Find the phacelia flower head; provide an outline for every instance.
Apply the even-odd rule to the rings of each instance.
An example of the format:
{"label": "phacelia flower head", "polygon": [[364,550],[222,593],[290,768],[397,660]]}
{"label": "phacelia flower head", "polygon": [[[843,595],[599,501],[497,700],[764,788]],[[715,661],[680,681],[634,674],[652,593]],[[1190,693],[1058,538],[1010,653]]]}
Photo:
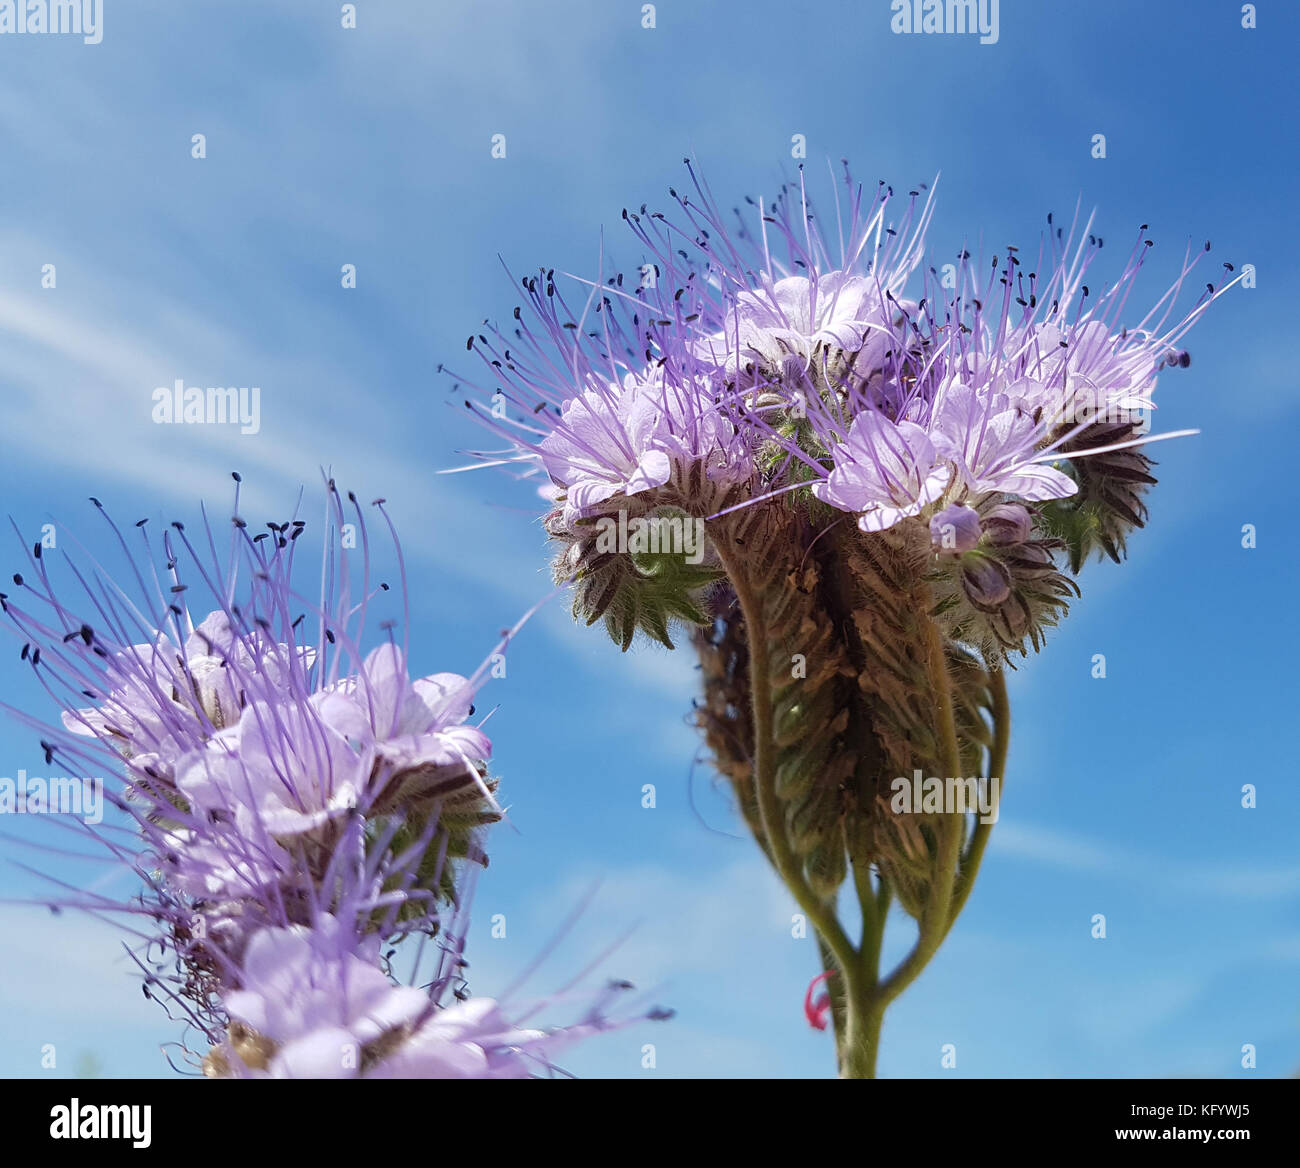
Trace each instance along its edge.
{"label": "phacelia flower head", "polygon": [[[559,543],[555,576],[576,583],[575,612],[588,622],[604,617],[616,639],[626,644],[633,625],[660,639],[669,619],[709,619],[712,581],[691,577],[692,595],[668,597],[662,574],[595,554],[581,528],[607,514],[653,520],[665,506],[703,520],[710,536],[727,534],[716,524],[739,510],[771,503],[806,514],[816,503],[849,516],[866,537],[931,520],[950,507],[976,512],[1014,503],[1032,508],[1034,529],[1077,570],[1092,549],[1119,558],[1127,532],[1145,522],[1151,463],[1141,448],[1177,434],[1146,433],[1159,373],[1189,364],[1182,338],[1231,281],[1209,284],[1190,309],[1180,305],[1203,251],[1189,249],[1173,285],[1143,317],[1129,315],[1135,287],[1152,245],[1144,227],[1112,284],[1093,286],[1105,244],[1089,220],[1049,231],[1033,258],[1012,246],[987,259],[963,249],[950,261],[925,254],[934,201],[922,185],[900,210],[887,184],[868,195],[847,173],[829,214],[814,208],[803,174],[777,194],[726,216],[689,163],[691,190],[670,192],[675,210],[624,212],[642,257],[636,271],[577,282],[548,270],[524,281],[528,312],[516,308],[514,326],[471,336],[469,346],[484,362],[490,399],[472,407],[510,446],[497,460],[546,472],[558,505],[545,527]],[[1002,566],[935,564],[965,577],[986,605]]]}
{"label": "phacelia flower head", "polygon": [[[1074,577],[1093,550],[1120,559],[1130,532],[1146,522],[1150,443],[1179,435],[1147,433],[1158,377],[1189,364],[1182,338],[1232,280],[1209,283],[1189,308],[1183,295],[1204,252],[1188,250],[1173,284],[1144,317],[1131,310],[1151,245],[1144,228],[1117,273],[1102,273],[1104,242],[1088,221],[1064,231],[1053,224],[1034,254],[1011,245],[988,256],[925,248],[933,201],[920,185],[901,206],[885,183],[866,193],[847,172],[833,204],[815,208],[802,174],[777,194],[725,215],[690,163],[690,190],[670,190],[671,209],[623,212],[635,240],[635,268],[576,282],[547,269],[529,280],[513,326],[488,327],[468,340],[486,375],[475,411],[508,447],[485,458],[549,476],[555,579],[572,585],[575,615],[628,648],[638,631],[671,646],[670,624],[690,625],[705,694],[695,718],[746,824],[799,904],[826,909],[818,925],[828,966],[851,975],[869,946],[855,947],[832,908],[850,871],[866,916],[884,919],[880,906],[894,900],[919,923],[917,946],[889,980],[906,980],[951,927],[979,863],[987,833],[943,806],[899,807],[889,795],[899,776],[997,775],[1007,758],[1007,699],[1002,671],[1016,655],[1038,650],[1080,591]],[[804,1003],[812,1026],[834,1020],[843,1074],[872,1073],[851,1037],[861,994],[815,998],[815,981]],[[691,553],[641,536],[693,522]]]}
{"label": "phacelia flower head", "polygon": [[[99,912],[119,912],[135,922],[146,992],[184,1014],[208,1050],[194,1061],[211,1077],[529,1077],[553,1072],[555,1051],[615,1024],[601,995],[574,1026],[542,1029],[512,1023],[500,1003],[468,996],[463,955],[474,863],[483,861],[482,828],[500,817],[486,767],[492,744],[471,718],[487,665],[469,677],[447,672],[418,675],[406,631],[403,570],[401,618],[379,622],[373,649],[362,648],[388,585],[373,581],[369,534],[355,496],[344,497],[328,482],[316,595],[299,591],[294,563],[308,523],[295,517],[253,535],[236,505],[224,556],[212,525],[196,540],[177,522],[162,535],[163,573],[155,572],[147,523],[138,524],[143,553],[125,574],[137,594],[96,566],[67,565],[71,589],[38,543],[2,604],[24,643],[21,655],[62,710],[59,726],[40,725],[48,761],[119,772],[121,785],[109,796],[127,825],[85,826],[116,865],[134,871],[144,890],[125,904],[89,890],[56,902]],[[392,962],[412,935],[422,941],[403,982]],[[195,623],[190,608],[202,599],[208,614]],[[419,969],[426,950],[435,954],[432,972]],[[122,551],[129,545],[103,514]]]}

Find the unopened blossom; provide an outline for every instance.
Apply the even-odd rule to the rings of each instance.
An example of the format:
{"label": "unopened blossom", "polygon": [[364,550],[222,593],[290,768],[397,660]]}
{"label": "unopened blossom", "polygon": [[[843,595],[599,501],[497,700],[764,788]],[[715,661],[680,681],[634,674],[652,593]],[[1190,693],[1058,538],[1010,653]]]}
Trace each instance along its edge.
{"label": "unopened blossom", "polygon": [[1031,537],[1033,530],[1033,520],[1028,510],[1021,504],[1011,503],[994,505],[985,509],[979,517],[983,533],[990,543],[997,546],[1004,546],[1024,543]]}
{"label": "unopened blossom", "polygon": [[936,513],[930,519],[931,542],[936,550],[962,553],[973,549],[978,543],[982,534],[981,518],[978,512],[968,506],[953,503]]}
{"label": "unopened blossom", "polygon": [[1011,578],[1005,567],[995,558],[977,554],[963,558],[961,569],[962,586],[971,603],[981,610],[994,609],[1001,605],[1011,594]]}

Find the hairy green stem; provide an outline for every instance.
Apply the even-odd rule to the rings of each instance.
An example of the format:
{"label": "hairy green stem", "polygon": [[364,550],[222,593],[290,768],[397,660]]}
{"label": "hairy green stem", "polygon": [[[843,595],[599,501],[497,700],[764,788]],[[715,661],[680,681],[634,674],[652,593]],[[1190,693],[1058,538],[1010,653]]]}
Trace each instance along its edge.
{"label": "hairy green stem", "polygon": [[962,859],[953,893],[945,935],[952,928],[970,896],[975,882],[1000,804],[1001,785],[1004,780],[1010,733],[1010,709],[1003,670],[995,667],[989,670],[989,682],[993,703],[994,739],[986,777],[992,780],[995,776],[999,783],[989,822],[981,821],[977,823],[970,842]]}
{"label": "hairy green stem", "polygon": [[841,975],[835,958],[823,938],[818,934],[816,938],[823,971],[829,975],[824,982],[825,990],[830,1000],[832,1028],[838,1057],[843,1045],[847,1022],[848,1006],[845,980]]}
{"label": "hairy green stem", "polygon": [[840,1049],[840,1077],[847,1079],[868,1079],[875,1078],[880,1035],[886,1005],[871,996],[855,1003],[850,1010],[844,1039]]}
{"label": "hairy green stem", "polygon": [[[738,550],[717,539],[714,544],[734,590],[745,625],[754,732],[752,767],[760,846],[814,928],[829,996],[841,1078],[874,1078],[884,1013],[890,1004],[916,979],[936,953],[969,898],[990,834],[991,824],[978,822],[963,855],[964,816],[950,813],[937,818],[935,865],[915,944],[899,966],[882,981],[879,968],[884,932],[892,895],[888,880],[878,873],[874,887],[869,863],[854,862],[852,877],[862,914],[862,935],[856,949],[838,918],[834,901],[823,900],[810,887],[786,830],[784,810],[776,791],[769,632],[761,599],[740,567]],[[941,765],[955,779],[961,775],[961,757],[951,682],[942,632],[929,614],[924,616],[927,670],[932,690]],[[995,739],[990,751],[988,777],[1003,778],[1009,740],[1009,707],[1002,670],[989,669]],[[862,850],[844,841],[851,857],[859,857]],[[928,591],[918,607],[927,614]]]}

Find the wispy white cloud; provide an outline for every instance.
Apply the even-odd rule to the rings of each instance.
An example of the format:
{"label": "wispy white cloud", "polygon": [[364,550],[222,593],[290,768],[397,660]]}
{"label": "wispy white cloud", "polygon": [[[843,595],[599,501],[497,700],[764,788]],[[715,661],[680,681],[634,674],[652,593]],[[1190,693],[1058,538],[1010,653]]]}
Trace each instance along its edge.
{"label": "wispy white cloud", "polygon": [[1003,855],[1066,871],[1101,875],[1118,880],[1140,881],[1143,887],[1183,896],[1194,894],[1245,900],[1285,899],[1300,896],[1300,865],[1263,865],[1221,860],[1198,860],[1194,862],[1134,853],[1040,826],[1025,824],[1005,816],[994,830],[990,848]]}

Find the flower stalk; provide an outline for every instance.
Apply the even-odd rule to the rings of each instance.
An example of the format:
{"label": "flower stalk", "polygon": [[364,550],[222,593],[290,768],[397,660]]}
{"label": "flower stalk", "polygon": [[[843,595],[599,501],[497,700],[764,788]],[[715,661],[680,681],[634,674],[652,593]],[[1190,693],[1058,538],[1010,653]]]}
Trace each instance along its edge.
{"label": "flower stalk", "polygon": [[[1173,306],[1203,253],[1189,248],[1175,284],[1141,320],[1120,324],[1152,242],[1145,225],[1115,282],[1091,286],[1104,243],[1087,219],[1066,230],[1049,220],[1036,256],[1011,246],[993,256],[927,257],[923,243],[934,203],[922,183],[898,213],[891,187],[865,192],[846,171],[831,214],[817,215],[802,173],[772,200],[749,199],[754,214],[724,215],[688,160],[690,189],[670,192],[676,211],[623,212],[642,252],[639,281],[617,273],[570,284],[548,269],[525,279],[513,326],[471,336],[468,347],[483,360],[493,405],[465,403],[508,447],[482,456],[544,479],[556,582],[572,584],[575,617],[604,627],[625,650],[640,634],[672,647],[675,630],[686,628],[702,669],[696,722],[750,832],[817,936],[825,991],[804,1003],[812,1026],[833,1028],[841,1076],[873,1077],[885,1012],[933,960],[970,898],[1000,804],[1011,724],[1003,670],[1040,648],[1080,593],[1076,577],[1093,553],[1120,562],[1129,536],[1147,522],[1153,442],[1182,435],[1147,432],[1158,374],[1190,365],[1181,338],[1235,280],[1213,283],[1181,314]],[[694,523],[691,546],[612,546],[595,532]],[[897,910],[916,921],[916,942],[893,970],[881,971],[885,929]],[[862,931],[853,941],[839,910],[846,883],[855,894]]]}
{"label": "flower stalk", "polygon": [[[745,544],[733,534],[728,541],[714,528],[715,546],[734,592],[745,632],[751,697],[753,784],[758,816],[750,823],[758,843],[816,932],[827,984],[841,1078],[874,1078],[883,1019],[888,1006],[918,977],[939,949],[969,897],[993,823],[976,821],[965,850],[966,816],[954,814],[937,816],[926,903],[919,917],[917,942],[898,967],[881,980],[879,967],[891,895],[887,877],[872,868],[871,827],[844,821],[844,845],[850,851],[854,887],[862,922],[860,938],[854,945],[840,920],[835,897],[820,896],[809,885],[788,833],[787,817],[776,793],[774,760],[777,754],[773,730],[772,653],[781,651],[781,638],[773,638],[764,615],[766,607],[745,571]],[[935,733],[945,773],[961,774],[961,756],[946,649],[939,622],[927,616],[923,621],[927,674],[934,700]],[[986,676],[993,698],[993,744],[985,774],[1002,776],[1009,739],[1009,713],[1002,671],[994,668]],[[865,742],[857,752],[861,757],[873,753]],[[857,848],[849,843],[849,832],[856,832]]]}

